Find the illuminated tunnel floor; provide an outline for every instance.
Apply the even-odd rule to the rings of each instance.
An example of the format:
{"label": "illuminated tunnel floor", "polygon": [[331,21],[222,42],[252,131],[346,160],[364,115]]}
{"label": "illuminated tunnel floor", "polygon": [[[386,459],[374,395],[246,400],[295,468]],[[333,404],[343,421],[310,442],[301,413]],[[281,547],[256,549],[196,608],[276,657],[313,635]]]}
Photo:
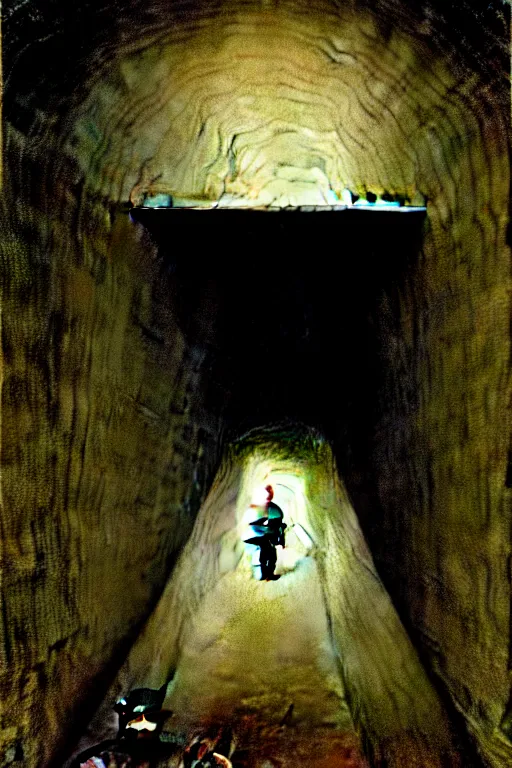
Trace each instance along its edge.
{"label": "illuminated tunnel floor", "polygon": [[215,721],[229,721],[238,737],[237,751],[233,757],[234,763],[256,766],[297,764],[298,759],[314,765],[364,766],[346,703],[328,631],[328,622],[315,560],[310,556],[299,560],[295,569],[273,582],[261,582],[254,580],[243,566],[223,577],[206,597],[188,631],[172,688],[165,702],[175,713],[171,721],[178,731],[191,731]]}

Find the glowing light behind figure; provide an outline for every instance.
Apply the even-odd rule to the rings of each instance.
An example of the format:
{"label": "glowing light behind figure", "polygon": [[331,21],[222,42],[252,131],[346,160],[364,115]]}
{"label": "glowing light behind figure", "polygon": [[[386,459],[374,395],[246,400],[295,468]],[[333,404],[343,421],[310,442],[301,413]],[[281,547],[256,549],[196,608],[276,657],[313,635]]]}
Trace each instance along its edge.
{"label": "glowing light behind figure", "polygon": [[172,199],[170,195],[164,193],[160,193],[153,196],[147,196],[144,200],[143,205],[144,207],[155,208],[163,207],[164,208],[170,208],[172,205]]}
{"label": "glowing light behind figure", "polygon": [[[285,549],[278,547],[278,557],[276,571],[285,570],[293,570],[306,551],[312,547],[313,542],[309,533],[310,525],[307,512],[306,489],[306,479],[303,474],[303,469],[298,462],[295,469],[288,461],[286,470],[277,471],[255,457],[246,471],[241,497],[245,502],[245,507],[241,512],[239,528],[239,534],[242,541],[255,535],[249,525],[261,514],[253,505],[263,508],[267,500],[266,486],[271,484],[274,491],[273,501],[281,507],[284,521],[287,525],[285,537],[294,531],[294,540],[299,542],[300,547],[286,545]],[[251,544],[245,544],[247,554],[254,569],[259,566],[259,548]],[[258,478],[250,479],[253,471]]]}
{"label": "glowing light behind figure", "polygon": [[[246,526],[258,516],[258,510],[249,505],[255,505],[264,507],[268,496],[265,486],[271,485],[274,491],[273,501],[280,506],[283,511],[285,521],[299,522],[307,527],[309,524],[307,518],[305,494],[305,479],[299,474],[288,472],[267,472],[263,481],[255,483],[251,488],[248,494],[242,493],[247,503],[241,518],[241,523]],[[298,467],[297,472],[301,471]]]}
{"label": "glowing light behind figure", "polygon": [[261,486],[261,487],[256,488],[253,494],[252,500],[252,504],[260,506],[264,506],[266,503],[268,497],[268,493],[265,487]]}
{"label": "glowing light behind figure", "polygon": [[313,209],[334,208],[338,209],[361,208],[380,210],[386,210],[399,208],[403,211],[411,211],[426,210],[425,201],[421,195],[416,195],[416,205],[412,205],[410,200],[396,199],[389,195],[382,196],[371,193],[366,196],[359,196],[347,189],[343,189],[339,197],[334,190],[330,189],[326,191],[311,184],[305,191],[288,198],[284,196],[278,199],[261,201],[256,206],[251,199],[225,194],[219,200],[211,201],[203,201],[184,198],[174,197],[169,194],[160,193],[153,195],[146,195],[140,204],[134,208],[164,209],[183,208],[214,209],[219,208],[253,209],[258,208],[274,209],[287,208],[304,208]]}

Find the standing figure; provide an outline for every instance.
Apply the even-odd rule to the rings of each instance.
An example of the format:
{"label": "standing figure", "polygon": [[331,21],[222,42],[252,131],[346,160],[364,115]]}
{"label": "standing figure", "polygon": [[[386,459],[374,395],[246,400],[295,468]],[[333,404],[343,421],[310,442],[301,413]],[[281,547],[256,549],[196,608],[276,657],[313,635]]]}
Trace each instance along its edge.
{"label": "standing figure", "polygon": [[275,574],[277,559],[276,545],[285,546],[284,531],[287,526],[283,521],[283,513],[281,508],[272,500],[274,493],[271,485],[267,485],[265,489],[268,497],[264,505],[252,504],[251,508],[261,509],[264,515],[249,524],[256,536],[244,541],[260,548],[261,581],[277,580],[279,576]]}
{"label": "standing figure", "polygon": [[277,561],[277,555],[273,537],[269,531],[269,533],[260,538],[258,545],[260,548],[260,556],[261,580],[269,581],[270,580],[275,580],[280,577],[274,574]]}
{"label": "standing figure", "polygon": [[262,518],[249,525],[256,535],[243,541],[248,544],[252,544],[260,549],[260,556],[259,560],[261,569],[261,581],[277,580],[279,577],[274,574],[277,561],[277,555],[274,540],[274,534],[267,529],[266,522],[262,523]]}
{"label": "standing figure", "polygon": [[275,546],[280,545],[284,548],[285,546],[285,542],[284,531],[287,526],[283,521],[283,510],[273,501],[274,493],[272,485],[267,485],[265,489],[267,492],[266,513],[268,522],[267,524],[269,531],[272,531]]}

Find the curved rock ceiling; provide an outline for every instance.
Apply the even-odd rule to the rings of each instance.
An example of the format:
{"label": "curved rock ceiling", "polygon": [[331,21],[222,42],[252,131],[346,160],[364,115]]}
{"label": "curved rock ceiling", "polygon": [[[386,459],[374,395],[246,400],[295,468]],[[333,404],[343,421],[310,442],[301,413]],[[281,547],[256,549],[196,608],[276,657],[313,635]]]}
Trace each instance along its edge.
{"label": "curved rock ceiling", "polygon": [[[485,79],[475,77],[470,34],[464,38],[465,46],[457,52],[441,36],[451,29],[431,7],[411,9],[410,19],[398,6],[299,2],[273,4],[224,2],[215,4],[186,3],[134,5],[116,15],[115,5],[89,17],[84,7],[84,36],[77,64],[71,60],[69,70],[58,52],[67,28],[41,39],[48,49],[53,78],[46,107],[65,118],[57,121],[59,144],[86,179],[86,191],[113,202],[140,201],[143,192],[169,192],[177,198],[257,204],[322,204],[345,189],[398,193],[413,199],[419,194],[435,199],[436,177],[445,176],[446,148],[460,149],[489,119],[489,79],[497,79],[496,60],[485,58],[489,42],[478,52]],[[474,35],[475,19],[470,9],[457,17]],[[421,167],[425,162],[438,168],[435,175]],[[467,183],[452,170],[452,184]]]}
{"label": "curved rock ceiling", "polygon": [[[229,7],[191,30],[185,39],[180,26],[147,50],[119,58],[106,77],[93,87],[81,109],[68,145],[78,161],[92,191],[115,201],[131,200],[139,205],[143,193],[170,193],[174,198],[218,200],[230,199],[237,204],[271,205],[326,204],[332,189],[340,199],[343,188],[389,191],[415,198],[418,144],[423,145],[424,117],[440,106],[445,93],[456,86],[456,78],[440,66],[428,64],[427,50],[397,33],[381,49],[378,30],[370,17],[353,19],[298,4],[294,8],[258,9]],[[461,117],[455,113],[453,123],[461,129]]]}

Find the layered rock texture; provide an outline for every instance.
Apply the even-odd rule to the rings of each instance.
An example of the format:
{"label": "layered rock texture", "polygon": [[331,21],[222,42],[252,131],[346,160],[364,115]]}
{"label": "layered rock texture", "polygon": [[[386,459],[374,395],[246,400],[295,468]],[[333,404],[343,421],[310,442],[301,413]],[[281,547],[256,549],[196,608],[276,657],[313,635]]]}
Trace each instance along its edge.
{"label": "layered rock texture", "polygon": [[[343,675],[353,720],[369,738],[368,759],[412,766],[407,730],[414,744],[430,710],[440,738],[436,754],[431,731],[425,737],[425,750],[435,761],[468,748],[472,763],[506,767],[511,762],[510,693],[510,441],[509,56],[509,7],[503,4],[397,2],[147,2],[141,3],[15,3],[3,10],[4,86],[4,168],[0,228],[2,267],[1,464],[2,582],[0,765],[60,766],[112,684],[133,642],[162,595],[197,558],[196,540],[188,540],[226,444],[248,428],[287,418],[311,423],[329,440],[353,505],[347,503],[337,471],[328,476],[332,525],[318,522],[326,548],[317,565],[337,652],[347,665]],[[427,202],[427,217],[417,225],[340,224],[322,213],[273,225],[243,219],[209,223],[210,210],[151,231],[129,219],[128,206],[160,193],[179,203],[269,206],[321,205],[341,196],[343,188]],[[236,503],[239,479],[236,461],[212,489],[227,488],[234,496],[202,507],[214,533],[218,511]],[[342,579],[347,524],[366,566],[349,590]],[[200,560],[186,588],[200,595],[217,574],[208,557]],[[385,695],[393,702],[402,661],[406,707],[398,708],[394,734]],[[371,619],[375,648],[356,634]],[[178,663],[172,643],[162,651],[170,670]],[[310,498],[313,507],[326,489],[321,483]],[[369,584],[378,584],[378,616]]]}

